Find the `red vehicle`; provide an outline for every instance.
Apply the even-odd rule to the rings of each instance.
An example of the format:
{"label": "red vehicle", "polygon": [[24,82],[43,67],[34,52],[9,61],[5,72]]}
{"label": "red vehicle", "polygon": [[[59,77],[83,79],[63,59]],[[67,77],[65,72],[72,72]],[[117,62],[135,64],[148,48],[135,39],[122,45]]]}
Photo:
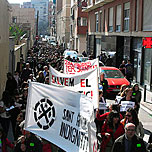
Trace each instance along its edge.
{"label": "red vehicle", "polygon": [[108,82],[108,87],[107,91],[108,95],[109,93],[112,94],[116,94],[114,95],[118,94],[118,93],[120,90],[121,85],[125,84],[129,86],[130,84],[131,83],[127,80],[119,69],[114,67],[108,67],[104,66],[106,67],[100,67],[101,72],[100,70],[101,73],[102,71],[105,75],[105,78]]}

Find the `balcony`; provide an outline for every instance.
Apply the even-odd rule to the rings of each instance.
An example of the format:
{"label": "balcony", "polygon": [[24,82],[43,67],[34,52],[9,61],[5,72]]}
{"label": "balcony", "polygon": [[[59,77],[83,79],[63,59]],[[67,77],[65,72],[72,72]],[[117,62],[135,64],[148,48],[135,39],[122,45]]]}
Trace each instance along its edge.
{"label": "balcony", "polygon": [[97,8],[101,7],[106,4],[113,2],[115,0],[95,0],[95,2],[91,5],[90,5],[85,8],[83,8],[83,12],[89,12]]}

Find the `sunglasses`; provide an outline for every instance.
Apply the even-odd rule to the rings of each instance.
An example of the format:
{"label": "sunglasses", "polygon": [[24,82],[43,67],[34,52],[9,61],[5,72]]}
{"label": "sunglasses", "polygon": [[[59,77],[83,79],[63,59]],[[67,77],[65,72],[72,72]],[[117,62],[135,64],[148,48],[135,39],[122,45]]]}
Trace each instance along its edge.
{"label": "sunglasses", "polygon": [[133,115],[126,115],[124,116],[130,117]]}

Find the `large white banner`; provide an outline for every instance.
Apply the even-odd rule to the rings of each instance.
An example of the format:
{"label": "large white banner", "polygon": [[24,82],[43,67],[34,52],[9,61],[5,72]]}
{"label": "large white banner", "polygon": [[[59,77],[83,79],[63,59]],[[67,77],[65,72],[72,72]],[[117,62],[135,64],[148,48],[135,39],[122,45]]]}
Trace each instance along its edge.
{"label": "large white banner", "polygon": [[97,68],[98,70],[99,68],[99,62],[97,57],[96,59],[92,60],[88,60],[85,62],[72,62],[65,59],[64,60],[64,73],[67,74],[71,74],[82,73],[82,72]]}
{"label": "large white banner", "polygon": [[98,106],[98,82],[97,69],[90,70],[82,73],[83,74],[77,74],[73,75],[65,74],[59,72],[50,66],[50,84],[53,85],[60,86],[64,87],[73,91],[77,91],[78,92],[86,95],[93,100],[94,108],[97,108]]}
{"label": "large white banner", "polygon": [[94,110],[92,102],[88,97],[82,94],[68,90],[58,87],[39,83],[35,82],[31,82],[29,86],[28,97],[27,108],[26,110],[25,129],[51,142],[61,148],[67,152],[91,152],[93,148],[92,146],[90,150],[89,142],[88,129],[88,124],[94,120],[94,116],[93,112]]}

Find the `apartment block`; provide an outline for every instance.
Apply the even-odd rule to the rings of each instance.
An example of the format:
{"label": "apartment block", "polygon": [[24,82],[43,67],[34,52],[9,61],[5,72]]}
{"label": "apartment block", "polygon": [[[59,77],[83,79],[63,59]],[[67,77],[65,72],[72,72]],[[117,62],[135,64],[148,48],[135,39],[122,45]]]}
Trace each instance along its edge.
{"label": "apartment block", "polygon": [[71,0],[71,11],[70,15],[71,19],[70,30],[70,48],[76,50],[80,53],[82,53],[85,49],[86,51],[86,35],[88,27],[88,13],[84,12],[82,12],[82,8],[87,6],[87,2],[78,0]]}
{"label": "apartment block", "polygon": [[102,52],[110,53],[115,52],[115,66],[119,67],[123,59],[124,60],[130,59],[134,67],[134,80],[142,85],[147,85],[147,89],[152,90],[152,50],[151,46],[152,38],[151,40],[152,30],[152,1],[150,0],[88,0],[87,2],[88,6],[83,11],[88,13],[88,36],[87,43],[88,53],[94,53],[95,58]]}

